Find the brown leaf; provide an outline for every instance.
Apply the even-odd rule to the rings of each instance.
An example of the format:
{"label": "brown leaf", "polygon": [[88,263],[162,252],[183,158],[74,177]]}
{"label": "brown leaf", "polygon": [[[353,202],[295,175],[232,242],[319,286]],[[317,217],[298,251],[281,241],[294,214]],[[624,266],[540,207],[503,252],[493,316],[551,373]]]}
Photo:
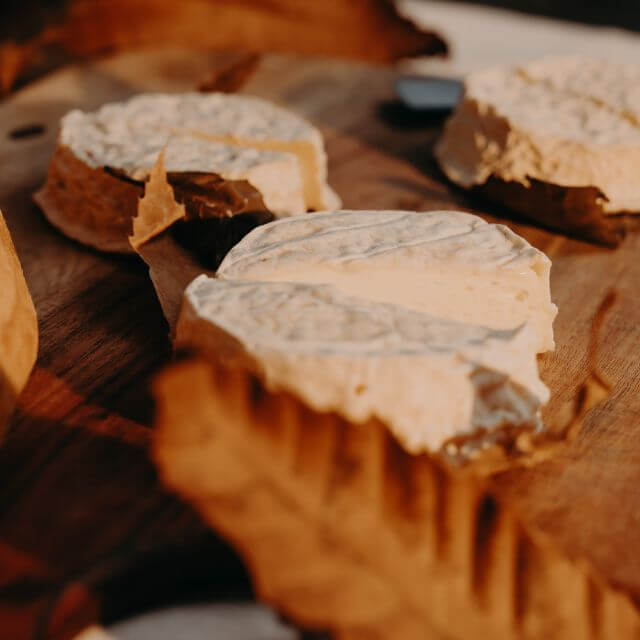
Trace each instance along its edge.
{"label": "brown leaf", "polygon": [[13,408],[17,396],[25,385],[35,361],[38,347],[38,330],[35,309],[25,281],[21,267],[2,214],[0,212],[0,435]]}
{"label": "brown leaf", "polygon": [[14,84],[17,78],[35,54],[35,46],[31,44],[20,45],[12,41],[7,41],[0,44],[0,94],[4,94],[8,92]]}
{"label": "brown leaf", "polygon": [[600,330],[616,296],[608,294],[593,319],[589,361],[592,371],[574,400],[567,419],[539,434],[516,431],[465,461],[449,454],[413,456],[403,450],[380,421],[355,426],[336,414],[316,413],[291,394],[269,392],[260,379],[246,370],[192,360],[175,366],[159,376],[154,388],[159,408],[154,455],[165,482],[192,504],[244,556],[260,596],[305,627],[330,629],[336,638],[537,638],[553,638],[634,637],[640,632],[640,614],[628,598],[614,590],[590,565],[564,557],[547,537],[524,527],[517,512],[497,499],[484,476],[509,467],[535,464],[555,454],[578,434],[588,409],[609,396],[609,386],[594,369]]}
{"label": "brown leaf", "polygon": [[245,180],[226,180],[215,174],[195,172],[178,172],[166,174],[162,152],[151,171],[138,206],[138,213],[133,222],[133,232],[129,239],[132,246],[149,267],[150,276],[173,336],[185,288],[197,276],[204,273],[212,276],[227,251],[254,227],[272,220],[273,216],[266,208],[258,191]]}
{"label": "brown leaf", "polygon": [[79,57],[95,56],[110,51],[152,46],[186,46],[211,50],[291,53],[360,59],[377,63],[389,63],[404,57],[447,53],[446,43],[436,34],[423,31],[408,20],[398,15],[391,0],[324,0],[320,2],[301,2],[297,0],[168,0],[66,0],[64,17],[18,48],[19,52],[0,71],[7,82],[12,81],[29,60],[34,60],[48,47],[56,46]]}
{"label": "brown leaf", "polygon": [[566,560],[544,536],[525,529],[514,512],[496,500],[481,478],[457,472],[426,455],[412,456],[403,450],[379,421],[356,427],[334,414],[317,414],[287,393],[270,393],[252,374],[188,360],[169,369],[155,382],[158,415],[154,454],[164,481],[192,504],[204,518],[236,547],[250,568],[259,596],[305,627],[330,629],[336,638],[451,638],[534,639],[634,637],[640,632],[640,614],[626,597],[607,586],[591,567]]}
{"label": "brown leaf", "polygon": [[133,220],[133,232],[129,239],[131,245],[149,267],[149,273],[166,319],[173,334],[180,309],[183,292],[190,281],[202,272],[202,268],[187,251],[183,250],[168,233],[162,233],[177,221],[185,218],[186,214],[185,206],[176,202],[173,190],[168,182],[162,152],[153,167],[144,188],[144,196],[139,200],[137,216]]}

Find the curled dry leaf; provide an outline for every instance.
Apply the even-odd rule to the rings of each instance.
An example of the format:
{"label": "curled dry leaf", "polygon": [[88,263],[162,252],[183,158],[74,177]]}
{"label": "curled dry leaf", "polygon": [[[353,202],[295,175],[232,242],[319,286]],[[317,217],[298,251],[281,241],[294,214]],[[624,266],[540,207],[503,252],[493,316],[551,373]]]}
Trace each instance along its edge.
{"label": "curled dry leaf", "polygon": [[131,245],[148,266],[153,284],[172,334],[175,329],[185,287],[197,276],[204,273],[212,275],[227,251],[254,227],[272,220],[273,216],[266,208],[258,191],[245,180],[225,180],[214,174],[195,172],[166,173],[162,154],[160,154],[144,187],[144,195],[139,201],[137,215],[133,220],[133,232],[129,239]]}
{"label": "curled dry leaf", "polygon": [[37,47],[34,43],[20,45],[12,41],[0,42],[0,93],[7,93],[11,88],[17,78],[35,55]]}
{"label": "curled dry leaf", "polygon": [[328,629],[339,639],[372,638],[437,638],[552,639],[631,638],[640,633],[640,615],[629,599],[613,589],[588,565],[571,562],[559,553],[547,537],[527,530],[513,510],[496,500],[481,477],[457,471],[428,455],[412,456],[403,450],[379,421],[356,427],[334,414],[316,414],[290,394],[268,392],[259,379],[246,372],[192,360],[172,366],[155,383],[158,413],[154,455],[165,482],[193,505],[205,519],[234,545],[249,566],[259,595],[305,627]]}
{"label": "curled dry leaf", "polygon": [[0,432],[1,432],[13,408],[17,396],[25,385],[36,359],[38,343],[38,333],[36,313],[22,271],[21,267],[4,220],[0,212]]}
{"label": "curled dry leaf", "polygon": [[184,205],[176,202],[172,189],[168,182],[164,162],[164,154],[160,153],[157,160],[152,168],[145,188],[144,195],[139,202],[136,216],[133,220],[133,231],[129,239],[131,245],[136,250],[144,243],[165,230],[175,222],[186,217],[186,211]]}
{"label": "curled dry leaf", "polygon": [[438,456],[407,454],[380,421],[355,426],[336,414],[314,412],[293,395],[268,391],[259,377],[242,368],[191,360],[164,371],[155,384],[158,412],[154,455],[165,482],[197,508],[204,518],[236,547],[251,570],[259,595],[305,627],[330,629],[336,638],[522,638],[631,638],[640,632],[640,613],[626,596],[617,592],[587,563],[570,560],[557,549],[549,537],[524,527],[515,508],[497,500],[484,476],[509,467],[534,464],[550,457],[577,435],[588,409],[608,396],[609,386],[594,370],[600,327],[616,296],[608,294],[594,318],[589,356],[592,373],[579,391],[567,417],[543,434],[517,433],[508,447],[498,440],[465,463],[446,452]]}
{"label": "curled dry leaf", "polygon": [[59,4],[56,23],[40,25],[40,33],[5,54],[6,63],[0,70],[4,87],[9,88],[26,68],[30,60],[35,61],[45,49],[57,48],[81,57],[98,55],[104,52],[150,46],[185,46],[215,50],[238,50],[256,52],[277,52],[361,59],[377,63],[389,63],[402,58],[420,55],[446,54],[447,46],[436,33],[424,31],[398,14],[392,0],[325,0],[321,2],[300,2],[296,0],[271,0],[263,2],[252,0],[113,0],[66,0]]}
{"label": "curled dry leaf", "polygon": [[149,273],[165,317],[173,333],[181,305],[182,294],[188,283],[201,272],[201,268],[186,251],[181,248],[169,234],[163,232],[175,222],[184,218],[186,214],[184,205],[177,203],[167,179],[162,153],[151,171],[145,187],[144,195],[139,202],[137,215],[133,220],[133,232],[129,239],[132,246],[149,267]]}

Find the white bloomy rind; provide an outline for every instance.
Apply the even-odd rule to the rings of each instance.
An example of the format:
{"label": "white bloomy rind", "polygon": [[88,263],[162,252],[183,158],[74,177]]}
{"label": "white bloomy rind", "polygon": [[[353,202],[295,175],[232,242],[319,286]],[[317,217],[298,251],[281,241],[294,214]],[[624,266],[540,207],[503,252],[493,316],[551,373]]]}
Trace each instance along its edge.
{"label": "white bloomy rind", "polygon": [[350,297],[332,286],[281,282],[224,281],[202,275],[192,282],[185,292],[185,305],[178,324],[177,342],[204,347],[209,354],[229,360],[249,358],[272,390],[287,390],[301,397],[309,406],[318,411],[335,411],[357,424],[374,417],[381,418],[409,451],[437,450],[450,438],[483,429],[493,430],[505,426],[538,426],[538,409],[548,399],[548,391],[538,377],[535,353],[536,335],[530,324],[506,332],[445,320],[397,306]]}
{"label": "white bloomy rind", "polygon": [[548,257],[503,225],[490,224],[471,214],[453,211],[414,212],[398,211],[336,211],[277,221],[256,228],[231,250],[220,266],[217,275],[223,279],[302,282],[331,284],[346,294],[379,302],[391,303],[446,319],[498,329],[513,329],[523,324],[531,324],[535,337],[534,351],[545,351],[554,348],[552,324],[558,310],[551,301],[549,279],[551,263]]}
{"label": "white bloomy rind", "polygon": [[336,206],[337,198],[326,184],[327,160],[320,132],[303,118],[285,109],[259,98],[244,95],[187,93],[183,94],[141,94],[123,102],[108,104],[91,113],[73,110],[62,119],[59,144],[70,148],[76,157],[92,168],[107,166],[121,170],[133,178],[144,178],[162,149],[167,147],[165,163],[168,171],[201,171],[217,173],[229,179],[246,179],[261,192],[267,206],[278,215],[297,215],[307,210]]}
{"label": "white bloomy rind", "polygon": [[491,176],[528,186],[530,178],[567,187],[598,187],[606,199],[601,203],[605,213],[640,212],[640,189],[637,182],[637,168],[640,164],[640,65],[609,63],[573,57],[547,58],[529,64],[472,73],[466,79],[463,99],[448,122],[435,150],[440,165],[451,180],[465,187],[484,184]]}

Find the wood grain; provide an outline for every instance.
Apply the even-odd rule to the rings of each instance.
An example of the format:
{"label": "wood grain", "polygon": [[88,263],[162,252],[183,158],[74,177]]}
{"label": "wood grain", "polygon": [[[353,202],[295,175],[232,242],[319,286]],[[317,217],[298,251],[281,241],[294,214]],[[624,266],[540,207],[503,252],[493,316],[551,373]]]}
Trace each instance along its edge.
{"label": "wood grain", "polygon": [[[57,119],[71,107],[94,108],[105,101],[123,98],[139,90],[182,90],[197,86],[215,64],[215,56],[168,50],[153,53],[127,54],[57,72],[19,92],[0,106],[1,161],[0,198],[40,318],[41,348],[36,370],[23,396],[0,454],[0,546],[0,575],[10,577],[0,585],[2,604],[28,572],[52,576],[31,591],[21,591],[20,631],[8,635],[3,624],[18,608],[0,606],[0,638],[26,639],[50,617],[63,585],[78,584],[85,589],[89,610],[111,618],[185,592],[190,581],[222,594],[221,585],[247,590],[246,580],[236,560],[189,509],[161,489],[146,451],[152,414],[147,382],[169,359],[167,330],[144,266],[137,259],[100,255],[67,240],[49,226],[31,202],[31,193],[41,185],[55,140]],[[635,552],[640,531],[640,382],[640,307],[637,301],[640,237],[632,235],[615,251],[600,248],[516,222],[510,225],[553,258],[552,294],[560,310],[556,325],[557,351],[542,358],[542,376],[555,394],[546,414],[553,419],[586,376],[590,321],[606,292],[615,287],[618,299],[604,326],[597,365],[613,384],[611,400],[588,416],[584,432],[562,457],[532,470],[512,472],[495,480],[495,490],[518,509],[526,524],[546,532],[565,554],[586,558],[613,583],[640,602],[640,558]],[[245,89],[289,106],[319,125],[327,139],[331,182],[348,207],[428,209],[459,207],[493,219],[480,203],[448,186],[432,160],[430,149],[443,124],[440,116],[408,124],[392,102],[393,73],[366,67],[267,55]],[[44,134],[12,139],[10,132],[43,124]],[[17,557],[25,559],[12,574],[7,569]]]}

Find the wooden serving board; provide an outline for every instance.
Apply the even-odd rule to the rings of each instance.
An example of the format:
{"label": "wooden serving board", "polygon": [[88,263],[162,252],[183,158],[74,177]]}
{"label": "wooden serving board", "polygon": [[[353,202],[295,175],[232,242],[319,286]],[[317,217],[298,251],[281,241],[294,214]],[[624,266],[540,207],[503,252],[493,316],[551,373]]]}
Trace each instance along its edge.
{"label": "wooden serving board", "polygon": [[[250,594],[247,578],[234,554],[207,529],[192,511],[160,487],[147,454],[153,410],[148,390],[148,379],[171,358],[166,328],[144,265],[135,258],[99,254],[66,239],[48,225],[31,201],[31,193],[41,184],[56,137],[58,119],[72,107],[87,109],[145,90],[185,90],[195,87],[217,64],[213,55],[168,50],[127,55],[62,70],[27,87],[0,105],[0,204],[12,233],[38,311],[41,335],[40,357],[0,451],[0,638],[65,638],[92,619],[110,620],[149,606],[197,596],[220,597]],[[610,401],[591,412],[580,436],[562,455],[531,470],[509,472],[494,479],[497,494],[515,503],[527,522],[548,532],[566,554],[588,561],[615,586],[628,592],[640,604],[640,459],[640,236],[631,237],[616,251],[595,247],[523,224],[508,224],[553,258],[552,294],[561,311],[556,322],[557,351],[541,359],[542,375],[555,395],[545,414],[550,421],[586,377],[590,320],[609,289],[617,290],[617,301],[602,330],[598,367],[614,386]],[[293,108],[316,123],[325,134],[330,162],[330,181],[348,208],[467,209],[494,221],[489,209],[446,184],[432,159],[430,149],[443,124],[443,116],[409,118],[393,101],[393,73],[363,66],[274,56],[265,58],[245,89]]]}

